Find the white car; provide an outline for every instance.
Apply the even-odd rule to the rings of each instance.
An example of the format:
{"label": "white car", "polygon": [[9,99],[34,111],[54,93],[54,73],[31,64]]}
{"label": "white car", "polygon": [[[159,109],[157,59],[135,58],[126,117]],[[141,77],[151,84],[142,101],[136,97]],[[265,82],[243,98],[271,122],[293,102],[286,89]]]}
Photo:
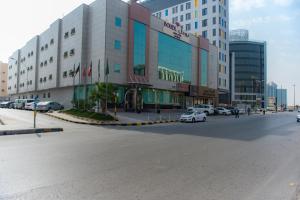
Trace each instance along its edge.
{"label": "white car", "polygon": [[[35,108],[35,103],[33,102],[28,102],[30,103],[26,103],[25,106],[25,110],[34,110]],[[37,101],[37,103],[38,103],[38,102]]]}
{"label": "white car", "polygon": [[194,111],[187,111],[187,112],[181,115],[180,120],[182,122],[190,122],[194,123],[200,121],[205,122],[206,120],[206,114],[202,112]]}
{"label": "white car", "polygon": [[297,117],[297,122],[300,122],[300,114],[298,114]]}
{"label": "white car", "polygon": [[213,115],[214,113],[214,107],[211,105],[201,104],[199,104],[192,107],[189,107],[188,110],[190,111],[194,111],[203,112],[207,115]]}
{"label": "white car", "polygon": [[218,114],[223,115],[231,115],[231,111],[225,108],[221,107],[217,107],[216,109],[218,113]]}

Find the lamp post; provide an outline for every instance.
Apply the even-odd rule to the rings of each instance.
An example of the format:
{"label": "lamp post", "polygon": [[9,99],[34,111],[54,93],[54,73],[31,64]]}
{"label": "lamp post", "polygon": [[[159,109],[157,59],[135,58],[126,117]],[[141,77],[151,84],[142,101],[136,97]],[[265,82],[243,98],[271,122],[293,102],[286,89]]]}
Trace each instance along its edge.
{"label": "lamp post", "polygon": [[296,89],[295,91],[296,86],[297,85],[293,84],[294,92],[294,112],[296,109],[296,99],[295,95],[296,93]]}

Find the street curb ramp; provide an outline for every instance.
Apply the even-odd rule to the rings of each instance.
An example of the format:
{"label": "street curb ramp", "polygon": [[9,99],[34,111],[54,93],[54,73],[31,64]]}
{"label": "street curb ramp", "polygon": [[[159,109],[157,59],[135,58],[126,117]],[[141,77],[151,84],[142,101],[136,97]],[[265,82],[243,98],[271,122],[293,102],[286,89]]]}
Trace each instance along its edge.
{"label": "street curb ramp", "polygon": [[61,128],[42,128],[40,129],[31,129],[15,130],[1,130],[0,132],[0,136],[19,135],[34,134],[44,133],[57,132],[61,132],[64,130]]}

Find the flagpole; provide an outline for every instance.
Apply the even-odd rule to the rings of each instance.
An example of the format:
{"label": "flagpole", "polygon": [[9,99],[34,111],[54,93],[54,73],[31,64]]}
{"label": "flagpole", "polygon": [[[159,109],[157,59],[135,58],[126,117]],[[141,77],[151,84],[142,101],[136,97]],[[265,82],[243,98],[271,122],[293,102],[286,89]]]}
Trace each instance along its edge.
{"label": "flagpole", "polygon": [[73,78],[73,106],[74,108],[76,104],[75,101],[75,65],[74,63],[73,70],[73,74],[72,72]]}
{"label": "flagpole", "polygon": [[[81,67],[81,63],[79,63],[79,76],[78,80],[79,92],[81,89],[81,74],[82,72]],[[77,109],[79,109],[79,97],[77,97]]]}
{"label": "flagpole", "polygon": [[100,81],[100,65],[101,63],[99,58],[98,65],[98,84]]}
{"label": "flagpole", "polygon": [[109,69],[108,60],[107,58],[107,63],[105,72],[106,80],[106,106],[105,104],[106,108],[106,113],[108,109],[108,79]]}

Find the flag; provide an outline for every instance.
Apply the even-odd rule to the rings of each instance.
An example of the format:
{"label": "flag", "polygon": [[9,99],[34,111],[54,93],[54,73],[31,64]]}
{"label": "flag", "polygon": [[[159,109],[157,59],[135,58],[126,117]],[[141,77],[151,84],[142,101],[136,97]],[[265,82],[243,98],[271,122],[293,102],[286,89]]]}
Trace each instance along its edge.
{"label": "flag", "polygon": [[98,82],[100,82],[100,60],[99,58],[98,65]]}
{"label": "flag", "polygon": [[[80,69],[80,62],[75,72],[74,76],[75,76],[79,73]],[[74,68],[75,70],[75,67]]]}
{"label": "flag", "polygon": [[86,68],[84,67],[83,66],[82,77],[86,77]]}
{"label": "flag", "polygon": [[106,77],[108,74],[109,76],[109,67],[108,58],[107,60],[105,72]]}
{"label": "flag", "polygon": [[92,75],[92,61],[88,69],[87,74],[89,77]]}

